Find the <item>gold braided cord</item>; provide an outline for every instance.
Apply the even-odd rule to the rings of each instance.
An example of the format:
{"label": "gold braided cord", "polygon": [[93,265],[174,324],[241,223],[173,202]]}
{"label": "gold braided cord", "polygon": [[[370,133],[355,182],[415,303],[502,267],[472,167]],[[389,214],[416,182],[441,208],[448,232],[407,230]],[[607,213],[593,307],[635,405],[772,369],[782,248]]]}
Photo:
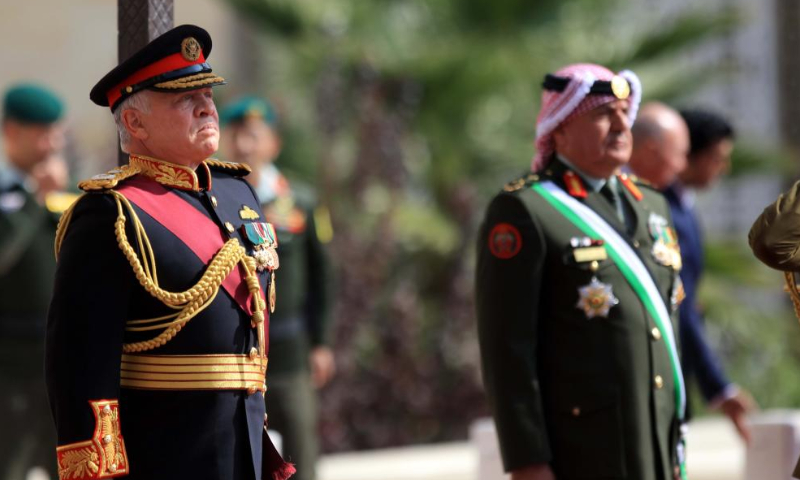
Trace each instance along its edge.
{"label": "gold braided cord", "polygon": [[800,321],[800,291],[794,277],[794,272],[784,272],[785,279],[786,285],[786,289],[790,295],[796,316]]}
{"label": "gold braided cord", "polygon": [[[199,74],[195,76],[181,78],[176,80],[155,84],[153,87],[165,89],[179,89],[188,88],[205,85],[213,83],[224,82],[224,78],[218,76],[212,73],[207,74]],[[189,80],[202,75],[208,75],[202,78],[198,78],[194,80]]]}
{"label": "gold braided cord", "polygon": [[54,245],[54,251],[56,260],[58,260],[58,256],[61,248],[61,245],[66,234],[67,229],[71,220],[74,209],[83,196],[82,194],[62,215],[58,222],[56,235]]}
{"label": "gold braided cord", "polygon": [[[236,239],[228,240],[212,259],[199,281],[191,288],[182,292],[170,292],[163,289],[158,285],[156,264],[151,244],[144,228],[130,202],[120,192],[110,191],[117,203],[118,215],[115,225],[115,234],[120,248],[130,264],[139,283],[150,294],[164,304],[179,310],[176,314],[150,319],[133,321],[133,325],[138,325],[165,320],[170,321],[142,327],[133,326],[128,322],[127,331],[142,331],[164,328],[164,331],[151,340],[123,344],[124,353],[142,352],[162,346],[172,339],[183,327],[186,323],[210,305],[216,296],[223,281],[240,262],[245,267],[248,289],[255,300],[252,319],[254,324],[262,323],[264,319],[263,306],[264,302],[259,294],[260,286],[255,271],[255,260],[247,256],[245,250]],[[125,210],[130,216],[142,257],[141,261],[129,242],[125,230],[126,219]]]}
{"label": "gold braided cord", "polygon": [[[169,342],[188,322],[211,304],[215,298],[225,278],[239,265],[243,267],[248,290],[253,301],[252,326],[257,329],[260,358],[265,359],[266,332],[264,326],[266,304],[260,293],[261,287],[258,279],[255,259],[247,255],[245,250],[235,238],[228,240],[214,256],[198,282],[186,291],[180,292],[166,291],[159,286],[154,252],[144,227],[130,202],[119,192],[111,189],[104,192],[113,196],[117,206],[117,218],[114,225],[116,239],[119,247],[133,269],[138,282],[147,292],[166,306],[178,312],[155,318],[127,321],[126,331],[144,331],[164,329],[160,334],[149,340],[123,344],[123,353],[134,353],[155,349]],[[55,253],[57,258],[77,201],[61,217],[56,234]],[[135,242],[141,253],[141,260],[127,238],[126,228],[126,210],[131,219],[136,238]],[[262,368],[267,368],[264,360]]]}

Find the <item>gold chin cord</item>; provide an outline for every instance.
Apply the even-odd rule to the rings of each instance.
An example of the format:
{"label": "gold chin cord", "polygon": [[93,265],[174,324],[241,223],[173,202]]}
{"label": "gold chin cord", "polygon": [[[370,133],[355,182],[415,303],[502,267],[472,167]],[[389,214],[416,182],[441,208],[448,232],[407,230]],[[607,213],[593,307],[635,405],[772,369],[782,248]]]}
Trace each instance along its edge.
{"label": "gold chin cord", "polygon": [[[126,322],[126,330],[134,332],[156,330],[164,330],[151,340],[124,344],[123,353],[133,353],[151,350],[162,346],[171,340],[188,322],[211,304],[216,296],[224,280],[239,263],[245,271],[245,278],[252,300],[252,327],[257,329],[259,342],[259,357],[266,359],[265,313],[266,303],[260,293],[260,285],[256,272],[256,260],[248,255],[237,239],[229,239],[214,256],[200,279],[194,286],[183,292],[170,292],[160,288],[153,250],[145,230],[131,204],[121,193],[111,190],[106,192],[114,196],[118,212],[114,227],[118,245],[132,267],[139,283],[151,295],[176,312],[162,317],[140,320],[133,320]],[[71,209],[62,216],[56,240],[56,254],[57,256],[72,213]],[[128,240],[125,228],[126,222],[126,210],[131,219],[138,248],[141,254],[141,261]],[[262,362],[265,370],[267,362]]]}
{"label": "gold chin cord", "polygon": [[789,292],[792,302],[796,316],[800,321],[800,290],[798,289],[798,285],[796,281],[794,272],[784,272],[785,279],[786,285],[785,289]]}

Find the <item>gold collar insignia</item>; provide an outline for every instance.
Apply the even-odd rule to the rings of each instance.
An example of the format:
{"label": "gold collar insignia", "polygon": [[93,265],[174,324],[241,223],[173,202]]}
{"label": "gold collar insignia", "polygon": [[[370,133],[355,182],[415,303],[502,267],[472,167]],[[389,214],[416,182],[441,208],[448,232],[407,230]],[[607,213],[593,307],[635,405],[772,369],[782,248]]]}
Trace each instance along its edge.
{"label": "gold collar insignia", "polygon": [[[141,174],[148,177],[165,186],[184,190],[199,191],[201,187],[197,174],[193,169],[187,166],[176,164],[137,154],[131,154],[129,158],[129,164]],[[201,164],[203,168],[208,168],[203,164]],[[210,173],[207,178],[210,178]]]}

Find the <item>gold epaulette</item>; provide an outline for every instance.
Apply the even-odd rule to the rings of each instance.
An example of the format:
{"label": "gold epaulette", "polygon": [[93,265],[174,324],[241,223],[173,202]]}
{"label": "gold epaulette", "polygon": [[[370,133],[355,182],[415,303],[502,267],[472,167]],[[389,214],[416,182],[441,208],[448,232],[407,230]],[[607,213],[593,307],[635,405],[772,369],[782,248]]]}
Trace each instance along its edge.
{"label": "gold epaulette", "polygon": [[251,167],[245,164],[231,162],[227,162],[213,159],[209,159],[204,162],[207,166],[213,169],[223,170],[227,171],[232,174],[238,176],[244,176],[248,175],[251,171]]}
{"label": "gold epaulette", "polygon": [[503,191],[508,192],[514,192],[520,190],[525,187],[539,180],[539,175],[531,172],[508,183],[503,187]]}
{"label": "gold epaulette", "polygon": [[45,205],[48,210],[49,211],[56,214],[62,214],[67,211],[72,204],[79,198],[79,195],[69,192],[50,192],[45,197]]}
{"label": "gold epaulette", "polygon": [[634,174],[627,174],[630,179],[636,184],[641,186],[645,186],[651,188],[655,188],[650,182]]}
{"label": "gold epaulette", "polygon": [[108,190],[112,189],[118,185],[118,183],[135,175],[140,173],[140,169],[129,165],[125,165],[111,170],[105,173],[96,175],[86,180],[79,182],[78,187],[84,191],[95,191]]}

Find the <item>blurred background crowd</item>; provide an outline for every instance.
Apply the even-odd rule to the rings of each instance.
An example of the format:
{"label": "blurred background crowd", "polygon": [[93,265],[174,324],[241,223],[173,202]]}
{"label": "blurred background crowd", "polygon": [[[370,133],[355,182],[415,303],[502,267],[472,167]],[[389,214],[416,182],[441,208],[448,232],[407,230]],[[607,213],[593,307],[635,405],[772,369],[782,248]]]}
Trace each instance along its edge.
{"label": "blurred background crowd", "polygon": [[[800,406],[800,336],[779,274],[758,264],[747,248],[747,231],[757,215],[796,176],[800,130],[800,61],[797,56],[799,5],[785,0],[656,1],[592,0],[488,1],[474,0],[175,0],[175,25],[192,22],[209,30],[214,38],[214,67],[230,84],[214,91],[218,107],[249,93],[271,99],[283,148],[277,161],[287,178],[311,186],[331,217],[323,235],[332,265],[332,318],[330,335],[337,375],[318,392],[320,450],[327,453],[466,439],[469,423],[488,414],[481,385],[473,299],[475,234],[488,200],[505,183],[530,168],[541,77],[563,64],[585,61],[637,72],[642,79],[644,98],[680,108],[707,108],[723,114],[737,130],[731,172],[711,189],[698,193],[697,210],[705,235],[706,273],[697,298],[705,311],[707,336],[733,380],[752,394],[763,409]],[[117,165],[117,142],[111,115],[87,101],[90,86],[116,62],[116,2],[105,0],[31,0],[6,4],[0,17],[0,90],[28,80],[47,86],[64,100],[65,143],[58,151],[66,161],[71,184]],[[693,388],[693,412],[696,417],[709,413]]]}

